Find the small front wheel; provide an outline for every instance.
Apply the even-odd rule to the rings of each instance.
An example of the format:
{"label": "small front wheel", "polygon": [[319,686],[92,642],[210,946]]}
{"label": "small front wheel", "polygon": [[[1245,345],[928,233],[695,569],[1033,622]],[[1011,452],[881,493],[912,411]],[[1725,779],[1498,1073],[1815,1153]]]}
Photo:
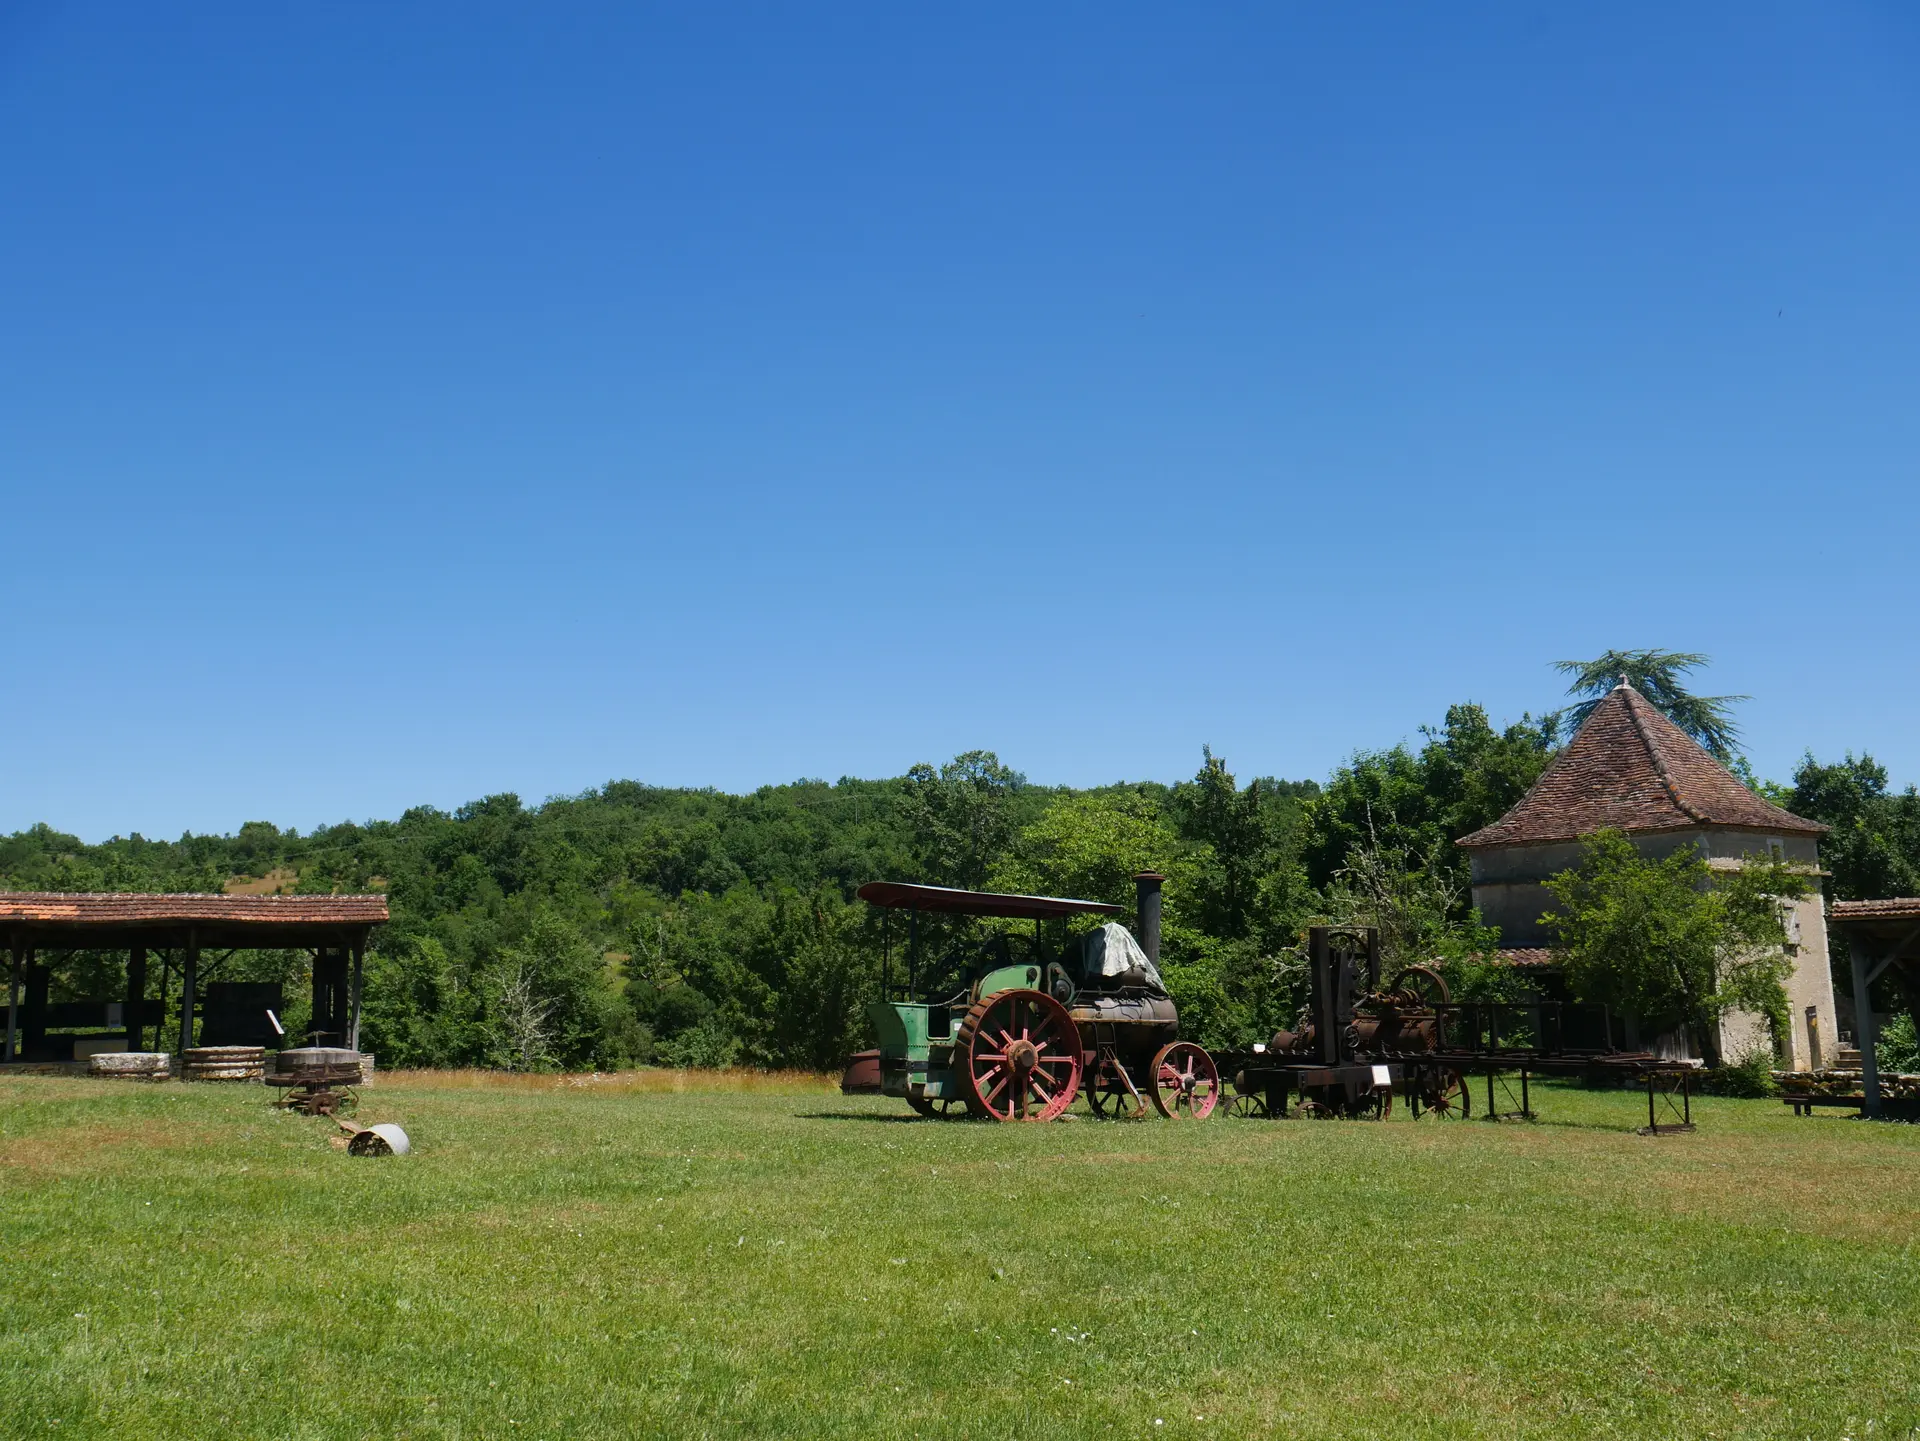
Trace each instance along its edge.
{"label": "small front wheel", "polygon": [[1467,1118],[1471,1113],[1471,1098],[1465,1076],[1458,1070],[1441,1070],[1424,1078],[1419,1099],[1424,1111],[1420,1113],[1442,1120]]}
{"label": "small front wheel", "polygon": [[1155,1107],[1164,1118],[1204,1119],[1211,1115],[1220,1100],[1220,1081],[1216,1065],[1209,1054],[1199,1045],[1189,1042],[1175,1042],[1161,1048],[1151,1065],[1152,1088],[1150,1095]]}

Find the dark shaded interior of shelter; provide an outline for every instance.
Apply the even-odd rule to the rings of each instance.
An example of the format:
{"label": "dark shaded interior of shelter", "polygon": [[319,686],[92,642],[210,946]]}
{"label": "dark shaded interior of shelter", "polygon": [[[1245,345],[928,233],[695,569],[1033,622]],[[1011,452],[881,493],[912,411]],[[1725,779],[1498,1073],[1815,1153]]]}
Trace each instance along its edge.
{"label": "dark shaded interior of shelter", "polygon": [[[302,1043],[358,1049],[365,950],[372,928],[388,919],[382,897],[135,896],[14,893],[0,896],[0,927],[6,934],[9,962],[1,1063],[56,1063],[82,1060],[103,1050],[182,1052],[196,1046],[277,1046]],[[288,1036],[280,1020],[285,997],[280,981],[232,980],[221,973],[237,951],[305,951],[311,958],[311,1019],[301,1036]],[[63,956],[77,952],[125,954],[123,984],[115,994],[53,1001],[55,967]]]}

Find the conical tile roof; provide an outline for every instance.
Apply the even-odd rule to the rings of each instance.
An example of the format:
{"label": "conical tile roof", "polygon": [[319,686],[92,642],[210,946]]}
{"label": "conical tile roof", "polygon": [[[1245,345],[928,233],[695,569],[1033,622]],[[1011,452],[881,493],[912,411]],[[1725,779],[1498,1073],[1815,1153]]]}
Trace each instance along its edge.
{"label": "conical tile roof", "polygon": [[1459,840],[1461,847],[1480,848],[1576,840],[1604,827],[1643,833],[1719,826],[1775,833],[1821,834],[1828,827],[1792,814],[1763,800],[1640,694],[1623,682],[1596,705],[1580,728],[1528,792],[1499,821]]}

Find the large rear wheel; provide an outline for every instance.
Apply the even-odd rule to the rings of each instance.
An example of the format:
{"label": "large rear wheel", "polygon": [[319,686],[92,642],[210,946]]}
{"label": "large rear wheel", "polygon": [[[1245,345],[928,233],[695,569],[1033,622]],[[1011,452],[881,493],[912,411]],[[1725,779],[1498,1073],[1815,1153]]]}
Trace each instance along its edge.
{"label": "large rear wheel", "polygon": [[1079,1029],[1064,1005],[1043,991],[1013,988],[975,1002],[955,1032],[953,1053],[971,1113],[1003,1121],[1055,1119],[1071,1106],[1079,1089],[1083,1065]]}

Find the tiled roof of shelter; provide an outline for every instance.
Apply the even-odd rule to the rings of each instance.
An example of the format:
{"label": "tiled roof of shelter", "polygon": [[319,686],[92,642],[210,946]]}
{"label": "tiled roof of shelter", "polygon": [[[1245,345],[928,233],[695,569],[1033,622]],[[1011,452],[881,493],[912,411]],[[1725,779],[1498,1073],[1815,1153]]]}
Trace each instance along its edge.
{"label": "tiled roof of shelter", "polygon": [[1554,963],[1553,953],[1549,947],[1525,947],[1523,948],[1500,948],[1493,953],[1501,960],[1510,965],[1528,967],[1548,966]]}
{"label": "tiled roof of shelter", "polygon": [[386,923],[389,914],[387,898],[376,895],[255,896],[206,894],[0,892],[0,922],[70,925],[133,926],[161,923],[193,923],[308,926],[321,925],[370,925]]}
{"label": "tiled roof of shelter", "polygon": [[1710,827],[1732,827],[1764,832],[1823,833],[1828,827],[1792,814],[1760,798],[1634,689],[1623,682],[1602,699],[1529,791],[1500,820],[1458,841],[1463,847],[1478,848],[1574,840],[1606,827],[1634,833]]}
{"label": "tiled roof of shelter", "polygon": [[1920,897],[1906,897],[1853,901],[1835,901],[1830,912],[1834,920],[1909,919],[1920,921]]}

